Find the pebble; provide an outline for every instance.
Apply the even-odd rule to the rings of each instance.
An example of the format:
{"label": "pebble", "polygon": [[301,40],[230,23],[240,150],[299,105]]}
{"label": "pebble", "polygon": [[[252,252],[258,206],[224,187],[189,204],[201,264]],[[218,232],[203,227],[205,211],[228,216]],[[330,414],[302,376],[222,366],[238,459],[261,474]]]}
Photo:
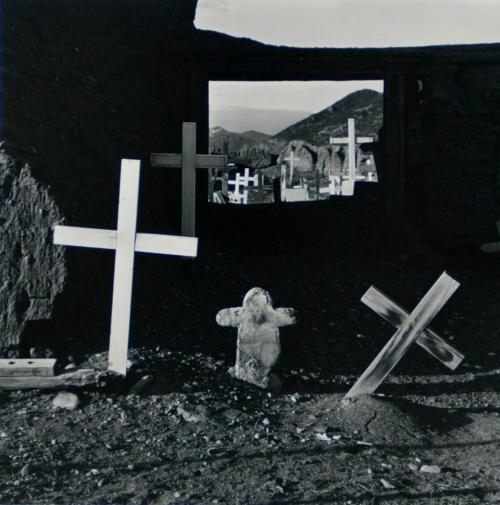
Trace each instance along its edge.
{"label": "pebble", "polygon": [[421,472],[437,474],[441,473],[441,470],[439,466],[435,465],[423,465],[420,469]]}
{"label": "pebble", "polygon": [[390,483],[386,480],[384,479],[380,479],[380,481],[384,488],[389,489],[395,489],[395,486]]}
{"label": "pebble", "polygon": [[79,399],[77,395],[73,393],[67,392],[59,392],[52,401],[52,405],[54,409],[63,409],[72,411],[76,409],[79,405]]}
{"label": "pebble", "polygon": [[177,406],[177,414],[181,417],[187,422],[191,423],[208,422],[208,413],[206,408],[202,406],[197,406],[193,408],[185,408],[181,406]]}

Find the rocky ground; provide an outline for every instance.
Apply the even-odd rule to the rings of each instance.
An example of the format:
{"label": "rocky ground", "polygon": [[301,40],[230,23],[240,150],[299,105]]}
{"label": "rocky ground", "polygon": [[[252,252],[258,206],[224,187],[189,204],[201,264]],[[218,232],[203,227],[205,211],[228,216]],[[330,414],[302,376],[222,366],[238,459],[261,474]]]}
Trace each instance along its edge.
{"label": "rocky ground", "polygon": [[[76,391],[79,403],[73,410],[56,409],[53,402],[57,392],[0,392],[0,503],[91,503],[264,505],[269,504],[459,504],[500,503],[500,462],[499,315],[500,263],[497,256],[470,258],[466,261],[413,262],[411,257],[377,253],[367,230],[358,230],[367,246],[357,250],[338,227],[313,241],[273,242],[274,234],[256,244],[254,240],[228,242],[223,233],[204,243],[196,263],[160,260],[150,267],[138,264],[131,372],[125,381],[114,381],[103,387]],[[462,285],[435,320],[434,329],[466,355],[465,362],[453,373],[415,345],[378,391],[384,396],[362,399],[356,406],[341,406],[343,395],[392,334],[393,329],[358,301],[372,283],[408,308],[413,308],[444,268]],[[215,315],[220,308],[239,305],[245,292],[254,285],[269,289],[277,306],[290,306],[298,310],[298,325],[282,329],[284,390],[271,393],[229,378],[227,371],[234,363],[236,330],[216,326]],[[77,354],[69,338],[63,349],[55,350],[63,365],[71,352],[81,362],[96,350],[85,343]],[[133,386],[144,376],[154,376],[140,392],[134,391]],[[90,357],[91,366],[105,366],[105,354]],[[161,273],[163,287],[158,284],[158,265],[168,265]]]}

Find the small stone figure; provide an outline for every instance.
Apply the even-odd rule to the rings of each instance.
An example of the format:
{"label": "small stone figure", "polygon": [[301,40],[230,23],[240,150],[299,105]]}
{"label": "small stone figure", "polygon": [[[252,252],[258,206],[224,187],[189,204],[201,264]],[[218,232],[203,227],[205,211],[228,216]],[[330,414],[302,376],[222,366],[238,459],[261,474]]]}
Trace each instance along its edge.
{"label": "small stone figure", "polygon": [[216,320],[219,325],[224,326],[238,327],[236,364],[229,371],[232,376],[263,388],[279,389],[281,381],[274,369],[279,360],[281,352],[279,333],[279,327],[296,324],[295,309],[287,308],[273,309],[271,296],[266,290],[259,288],[253,288],[245,295],[242,307],[224,309],[218,312]]}

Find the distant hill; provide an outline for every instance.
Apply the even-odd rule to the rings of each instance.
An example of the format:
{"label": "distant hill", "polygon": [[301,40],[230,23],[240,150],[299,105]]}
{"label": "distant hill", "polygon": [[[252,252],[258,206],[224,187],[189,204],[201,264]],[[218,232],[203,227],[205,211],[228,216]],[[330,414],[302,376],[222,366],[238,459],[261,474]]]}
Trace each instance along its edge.
{"label": "distant hill", "polygon": [[331,136],[347,136],[347,123],[349,118],[355,118],[356,134],[378,138],[378,131],[383,121],[383,95],[375,90],[364,89],[350,94],[321,111],[310,116],[288,127],[275,136],[276,140],[287,142],[294,140],[302,140],[318,146],[328,144]]}
{"label": "distant hill", "polygon": [[270,135],[257,131],[251,130],[241,133],[237,133],[229,131],[221,127],[215,127],[210,129],[210,152],[222,152],[223,148],[223,142],[228,141],[229,153],[234,153],[244,149],[250,148],[270,138]]}
{"label": "distant hill", "polygon": [[256,142],[260,142],[269,138],[271,136],[270,135],[260,132],[254,130],[250,130],[242,133],[240,135],[246,139],[251,139]]}
{"label": "distant hill", "polygon": [[229,131],[236,132],[243,132],[249,130],[257,130],[274,135],[288,126],[297,122],[309,116],[312,111],[305,111],[278,109],[253,108],[242,106],[240,107],[228,107],[224,108],[210,107],[210,126],[222,126]]}
{"label": "distant hill", "polygon": [[375,90],[364,89],[350,94],[321,111],[293,124],[274,136],[250,130],[240,134],[228,131],[220,127],[210,129],[210,144],[211,152],[221,152],[224,137],[228,140],[230,160],[245,163],[250,166],[262,168],[270,165],[276,157],[281,154],[291,141],[299,141],[311,144],[312,148],[328,145],[330,137],[346,137],[348,118],[355,118],[356,135],[370,136],[377,140],[379,131],[383,122],[383,95]]}

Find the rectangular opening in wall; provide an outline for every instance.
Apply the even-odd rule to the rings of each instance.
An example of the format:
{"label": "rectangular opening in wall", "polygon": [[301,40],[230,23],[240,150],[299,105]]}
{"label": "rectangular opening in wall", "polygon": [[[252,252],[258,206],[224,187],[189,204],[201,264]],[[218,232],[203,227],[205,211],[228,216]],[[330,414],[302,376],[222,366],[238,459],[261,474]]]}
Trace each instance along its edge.
{"label": "rectangular opening in wall", "polygon": [[209,201],[222,204],[256,204],[282,202],[313,201],[354,195],[356,181],[376,183],[378,179],[375,154],[380,129],[383,123],[383,81],[209,81],[209,144],[211,154],[226,154],[230,163],[226,171],[211,171],[209,187]]}

